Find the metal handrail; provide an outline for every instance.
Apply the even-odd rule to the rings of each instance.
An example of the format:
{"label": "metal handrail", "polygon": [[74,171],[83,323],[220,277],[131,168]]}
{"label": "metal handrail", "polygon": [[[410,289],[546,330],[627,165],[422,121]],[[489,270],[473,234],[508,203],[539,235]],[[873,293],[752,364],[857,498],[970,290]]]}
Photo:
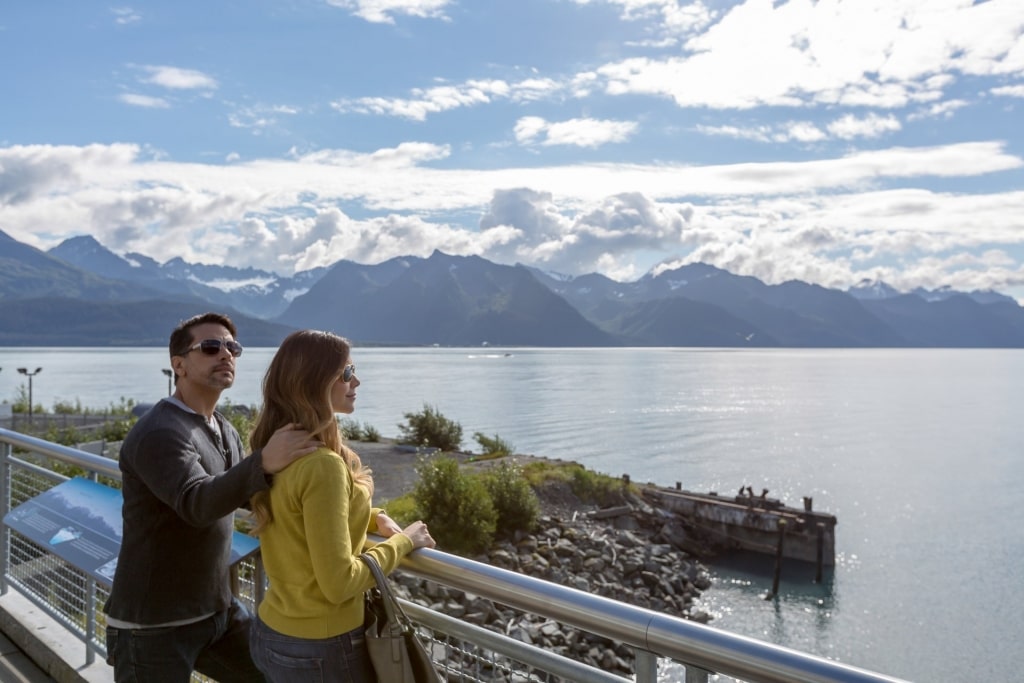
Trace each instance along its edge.
{"label": "metal handrail", "polygon": [[[634,647],[637,655],[637,681],[654,681],[655,672],[651,662],[657,657],[672,659],[687,667],[687,681],[695,673],[693,680],[706,680],[706,672],[721,673],[751,683],[907,683],[902,680],[692,622],[433,549],[422,548],[402,560],[401,568],[417,576],[463,591]],[[418,623],[509,655],[514,651],[518,660],[533,664],[543,670],[574,668],[568,660],[530,645],[511,643],[506,637],[475,633],[463,621],[452,627],[451,618],[411,604],[408,610]],[[7,443],[5,463],[11,460],[10,446],[17,446],[114,479],[122,480],[117,461],[0,428],[0,443]],[[568,680],[604,680],[601,674],[584,674]],[[0,543],[9,532],[5,525],[0,531]],[[0,507],[7,506],[7,486]],[[371,536],[371,541],[380,542],[383,538]],[[0,577],[0,588],[5,588],[4,577]],[[6,552],[0,566],[6,568]]]}
{"label": "metal handrail", "polygon": [[122,477],[117,462],[108,458],[51,442],[42,439],[6,429],[0,428],[0,440],[20,448],[39,453],[67,464],[74,465],[95,473],[120,481]]}
{"label": "metal handrail", "polygon": [[424,547],[402,561],[402,567],[420,576],[512,607],[543,616],[688,665],[758,683],[906,683],[898,679],[720,630],[698,623],[662,614],[586,592]]}

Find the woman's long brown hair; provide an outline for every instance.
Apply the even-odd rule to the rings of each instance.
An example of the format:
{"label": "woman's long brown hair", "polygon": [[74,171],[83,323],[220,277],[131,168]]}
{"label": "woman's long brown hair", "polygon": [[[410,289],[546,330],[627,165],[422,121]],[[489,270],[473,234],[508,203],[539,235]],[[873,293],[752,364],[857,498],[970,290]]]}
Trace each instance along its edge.
{"label": "woman's long brown hair", "polygon": [[[331,404],[331,390],[350,358],[350,344],[346,339],[329,332],[314,330],[301,330],[291,334],[284,340],[270,363],[263,380],[263,404],[250,438],[252,450],[263,448],[277,429],[289,423],[295,423],[340,456],[350,468],[355,482],[367,488],[372,496],[373,482],[370,469],[363,466],[358,455],[344,444],[339,424]],[[257,522],[252,534],[258,534],[273,518],[268,490],[254,494],[250,502]]]}

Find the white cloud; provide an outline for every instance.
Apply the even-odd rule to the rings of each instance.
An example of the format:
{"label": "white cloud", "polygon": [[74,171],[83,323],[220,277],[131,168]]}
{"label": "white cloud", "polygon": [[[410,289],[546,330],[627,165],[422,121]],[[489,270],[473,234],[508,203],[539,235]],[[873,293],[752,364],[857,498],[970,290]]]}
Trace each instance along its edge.
{"label": "white cloud", "polygon": [[212,90],[218,87],[217,80],[199,71],[168,66],[143,66],[142,68],[149,76],[142,80],[145,82],[174,90]]}
{"label": "white cloud", "polygon": [[126,93],[118,96],[118,99],[126,104],[139,107],[146,108],[161,109],[170,107],[170,103],[164,98],[150,96],[132,93]]}
{"label": "white cloud", "polygon": [[292,116],[299,114],[300,110],[296,107],[285,105],[255,105],[239,107],[227,115],[228,122],[232,127],[251,130],[256,133],[278,126],[281,115]]}
{"label": "white cloud", "polygon": [[[796,277],[831,286],[847,286],[866,276],[887,275],[892,284],[943,280],[944,284],[1004,287],[1018,275],[1004,264],[987,274],[999,253],[1024,248],[1024,191],[962,194],[915,189],[883,190],[874,186],[882,180],[945,175],[965,178],[1024,166],[998,143],[969,143],[928,148],[881,150],[807,162],[691,166],[610,164],[483,171],[425,166],[450,154],[448,147],[424,143],[410,143],[369,153],[333,149],[283,160],[214,165],[146,159],[143,148],[125,145],[74,147],[37,146],[0,148],[0,222],[13,237],[45,249],[74,234],[90,233],[114,251],[177,256],[196,263],[229,263],[287,273],[348,259],[372,264],[401,254],[426,256],[436,248],[453,254],[476,254],[504,263],[521,262],[573,274],[597,271],[618,279],[634,279],[650,267],[652,254],[675,254],[684,261],[699,260],[774,283]],[[956,261],[953,256],[970,249],[988,255],[976,262]],[[475,228],[449,221],[454,216],[480,215]],[[358,218],[341,209],[343,205],[360,206]],[[905,274],[897,278],[894,259]]]}
{"label": "white cloud", "polygon": [[521,144],[539,144],[543,146],[565,145],[594,148],[610,143],[621,143],[626,141],[638,130],[638,125],[634,122],[603,120],[581,118],[558,122],[549,122],[539,117],[524,117],[517,121],[514,131],[517,141]]}
{"label": "white cloud", "polygon": [[763,124],[745,127],[724,125],[720,126],[699,125],[696,129],[706,135],[719,136],[768,143],[783,143],[796,142],[810,144],[832,139],[850,140],[860,138],[875,138],[902,129],[899,122],[893,115],[881,116],[872,113],[859,117],[852,114],[847,114],[827,124],[824,130],[812,121],[791,121],[775,124]]}
{"label": "white cloud", "polygon": [[[942,101],[963,76],[1002,74],[1024,76],[1024,21],[1015,0],[989,0],[975,5],[971,0],[859,0],[855,2],[811,2],[800,0],[776,3],[748,0],[732,7],[720,17],[701,2],[681,4],[675,0],[574,0],[579,4],[607,3],[621,8],[623,20],[650,22],[656,31],[686,36],[683,55],[632,57],[564,76],[509,82],[498,79],[479,79],[412,90],[409,97],[371,97],[337,99],[332,105],[337,111],[394,116],[421,121],[433,114],[505,100],[528,101],[565,96],[589,97],[599,90],[612,96],[643,95],[671,99],[678,107],[747,110],[757,107],[793,107],[840,106],[896,109],[911,106],[929,106],[921,115],[940,116],[965,105],[961,100]],[[793,129],[790,139],[806,139],[800,129]]]}
{"label": "white cloud", "polygon": [[995,95],[999,96],[1024,98],[1024,85],[1016,85],[1012,86],[1005,86],[992,88],[990,92]]}
{"label": "white cloud", "polygon": [[[332,103],[332,107],[342,113],[350,112],[378,114],[407,118],[420,121],[425,120],[427,115],[464,107],[470,107],[488,103],[496,99],[504,99],[512,96],[514,87],[501,80],[472,80],[461,84],[437,86],[426,89],[415,89],[410,98],[365,97],[354,100],[339,100]],[[525,97],[537,92],[542,81],[532,79],[519,86],[520,93]]]}
{"label": "white cloud", "polygon": [[711,21],[713,14],[703,1],[698,0],[694,2],[680,2],[680,0],[573,0],[578,4],[585,5],[602,1],[606,4],[621,7],[621,17],[627,21],[650,21],[659,31],[670,34],[684,34],[703,27]]}
{"label": "white cloud", "polygon": [[394,15],[401,15],[432,19],[445,19],[444,10],[453,0],[327,0],[327,4],[345,9],[351,10],[354,15],[372,23],[394,23]]}
{"label": "white cloud", "polygon": [[[939,99],[958,74],[1021,73],[1024,69],[1020,36],[1024,21],[1015,0],[996,0],[975,4],[967,0],[918,1],[914,0],[859,0],[855,2],[791,2],[770,3],[751,0],[735,6],[703,33],[695,33],[685,44],[688,55],[666,59],[632,58],[606,64],[598,69],[610,94],[646,94],[672,98],[679,106],[746,109],[756,106],[808,106],[813,102],[891,108]],[[658,6],[653,2],[622,3],[636,10]]]}
{"label": "white cloud", "polygon": [[958,110],[963,108],[969,106],[967,101],[960,99],[952,99],[934,103],[924,107],[920,110],[907,116],[907,121],[916,121],[929,118],[949,118]]}
{"label": "white cloud", "polygon": [[847,114],[827,125],[828,132],[839,138],[847,140],[858,138],[876,138],[886,133],[897,131],[901,129],[900,123],[894,116],[890,115],[883,117],[873,113],[863,117],[858,117],[852,114]]}
{"label": "white cloud", "polygon": [[792,140],[805,143],[816,142],[824,140],[828,137],[814,123],[803,121],[797,122],[790,122],[784,125],[782,131],[773,135],[773,140],[777,142],[786,142]]}
{"label": "white cloud", "polygon": [[126,25],[136,23],[141,21],[142,17],[140,13],[131,7],[116,7],[109,10],[114,14],[115,22],[120,25]]}

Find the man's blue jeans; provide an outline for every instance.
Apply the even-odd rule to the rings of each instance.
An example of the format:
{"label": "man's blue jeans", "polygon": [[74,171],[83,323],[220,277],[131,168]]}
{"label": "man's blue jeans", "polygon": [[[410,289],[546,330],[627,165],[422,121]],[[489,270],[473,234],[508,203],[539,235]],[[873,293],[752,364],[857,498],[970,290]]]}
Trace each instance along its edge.
{"label": "man's blue jeans", "polygon": [[376,683],[376,677],[370,661],[362,628],[329,638],[321,639],[307,639],[288,636],[271,629],[256,616],[253,620],[250,639],[250,647],[253,658],[268,680],[277,683]]}
{"label": "man's blue jeans", "polygon": [[193,670],[222,683],[262,683],[264,678],[252,661],[249,652],[248,637],[251,614],[235,599],[230,608],[198,622],[181,626],[138,629],[107,628],[107,661],[114,666],[114,683],[189,683]]}

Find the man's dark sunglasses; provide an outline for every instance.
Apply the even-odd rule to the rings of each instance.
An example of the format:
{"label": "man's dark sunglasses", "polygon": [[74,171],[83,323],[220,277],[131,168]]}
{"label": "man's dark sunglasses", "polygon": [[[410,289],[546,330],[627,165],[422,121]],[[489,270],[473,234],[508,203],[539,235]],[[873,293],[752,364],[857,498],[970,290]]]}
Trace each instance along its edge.
{"label": "man's dark sunglasses", "polygon": [[242,355],[243,349],[242,345],[236,341],[223,341],[219,339],[206,339],[195,344],[188,349],[189,352],[199,349],[203,354],[212,356],[218,354],[222,347],[226,348],[231,355],[236,358]]}

